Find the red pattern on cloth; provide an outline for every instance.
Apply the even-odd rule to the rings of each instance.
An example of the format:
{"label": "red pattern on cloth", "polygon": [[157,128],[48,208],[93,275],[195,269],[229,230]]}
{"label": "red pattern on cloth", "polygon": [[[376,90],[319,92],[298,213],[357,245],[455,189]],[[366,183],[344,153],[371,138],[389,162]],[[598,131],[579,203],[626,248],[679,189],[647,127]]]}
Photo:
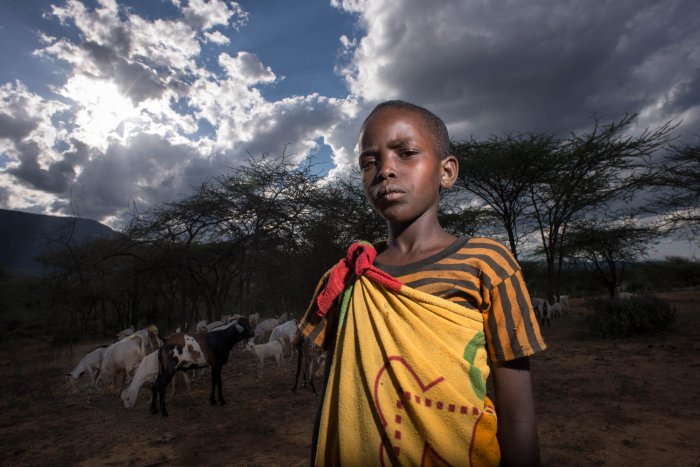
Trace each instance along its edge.
{"label": "red pattern on cloth", "polygon": [[319,294],[316,301],[318,308],[317,316],[323,317],[331,307],[333,303],[343,292],[352,273],[356,276],[364,275],[389,290],[397,292],[403,284],[387,273],[375,267],[373,263],[377,253],[376,249],[370,244],[365,242],[357,242],[349,247],[346,257],[341,259],[332,270],[325,287]]}

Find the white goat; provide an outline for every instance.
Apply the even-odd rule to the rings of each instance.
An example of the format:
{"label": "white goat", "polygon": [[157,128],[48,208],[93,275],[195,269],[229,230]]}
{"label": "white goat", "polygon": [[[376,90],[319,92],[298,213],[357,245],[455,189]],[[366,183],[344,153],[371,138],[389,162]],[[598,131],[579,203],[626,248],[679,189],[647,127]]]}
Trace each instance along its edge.
{"label": "white goat", "polygon": [[277,363],[277,374],[279,374],[282,369],[283,359],[282,355],[283,353],[283,347],[282,343],[278,341],[274,341],[263,344],[254,344],[254,340],[250,340],[244,349],[254,354],[257,358],[259,371],[258,377],[261,377],[263,373],[264,361],[267,359],[274,359]]}
{"label": "white goat", "polygon": [[563,312],[568,314],[571,310],[569,302],[569,296],[567,295],[561,295],[559,299],[560,304],[561,302],[562,310]]}
{"label": "white goat", "polygon": [[121,398],[125,408],[132,408],[136,401],[140,389],[143,384],[154,382],[158,374],[158,351],[154,351],[143,358],[136,370],[133,378],[128,388],[121,392]]}
{"label": "white goat", "polygon": [[560,302],[555,302],[552,304],[548,305],[550,317],[561,317],[562,315],[562,306]]}
{"label": "white goat", "polygon": [[560,295],[557,299],[557,295],[553,295],[554,300],[555,304],[560,304],[560,306],[558,312],[558,316],[562,316],[562,314],[565,314],[569,312],[570,308],[569,306],[568,295]]}
{"label": "white goat", "polygon": [[195,327],[195,332],[199,333],[201,332],[205,332],[206,330],[207,320],[202,320],[198,322]]}
{"label": "white goat", "polygon": [[148,354],[159,348],[163,344],[158,334],[157,326],[151,325],[136,332],[111,345],[105,350],[100,369],[100,373],[97,380],[97,385],[107,382],[113,391],[118,391],[117,385],[122,385],[130,380],[130,375],[138,366],[143,358]]}
{"label": "white goat", "polygon": [[272,331],[268,342],[278,341],[283,345],[284,351],[287,354],[287,350],[291,350],[291,343],[292,339],[296,334],[298,329],[296,320],[293,319],[286,322],[275,327]]}
{"label": "white goat", "polygon": [[81,375],[87,372],[90,377],[91,383],[94,386],[96,382],[96,378],[99,373],[103,357],[107,348],[107,344],[96,348],[84,355],[72,371],[66,374],[77,382]]}
{"label": "white goat", "polygon": [[638,297],[638,295],[634,293],[628,292],[619,292],[617,296],[619,299],[623,299],[624,300],[633,298]]}
{"label": "white goat", "polygon": [[264,342],[274,328],[280,324],[276,318],[269,318],[260,322],[254,327],[255,333],[255,342]]}
{"label": "white goat", "polygon": [[[158,354],[158,349],[144,357],[135,372],[129,387],[121,392],[121,397],[124,407],[128,409],[132,408],[135,404],[139,394],[140,389],[143,384],[156,382],[155,381],[159,371]],[[179,372],[183,377],[189,395],[190,392],[189,381],[188,376],[183,372]],[[172,397],[175,392],[175,381],[173,381],[171,392]]]}
{"label": "white goat", "polygon": [[145,342],[142,336],[135,333],[109,346],[104,353],[99,375],[96,382],[97,386],[107,383],[112,390],[116,390],[118,384],[121,385],[124,381],[128,381],[132,371],[136,369],[143,358],[146,354],[146,347]]}
{"label": "white goat", "polygon": [[154,325],[150,325],[133,333],[135,335],[139,335],[143,338],[145,349],[144,356],[158,349],[163,343],[159,335],[158,328]]}

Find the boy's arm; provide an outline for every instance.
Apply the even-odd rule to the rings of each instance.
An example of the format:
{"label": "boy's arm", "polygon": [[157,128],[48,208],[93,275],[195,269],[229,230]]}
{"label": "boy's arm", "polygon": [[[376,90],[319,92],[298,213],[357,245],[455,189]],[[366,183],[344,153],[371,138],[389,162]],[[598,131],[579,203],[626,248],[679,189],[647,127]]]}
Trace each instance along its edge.
{"label": "boy's arm", "polygon": [[498,439],[501,451],[501,466],[540,466],[540,459],[529,360],[526,356],[518,359],[506,362],[496,362],[494,366],[494,381],[495,403],[498,419]]}

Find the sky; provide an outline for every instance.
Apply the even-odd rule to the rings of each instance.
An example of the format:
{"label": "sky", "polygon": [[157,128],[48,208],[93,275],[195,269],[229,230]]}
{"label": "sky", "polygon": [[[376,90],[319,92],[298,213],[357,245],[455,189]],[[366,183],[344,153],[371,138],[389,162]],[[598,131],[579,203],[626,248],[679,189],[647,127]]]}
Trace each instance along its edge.
{"label": "sky", "polygon": [[[21,0],[0,1],[0,207],[54,215],[78,214],[118,228],[129,221],[132,205],[140,211],[187,196],[206,179],[229,170],[254,156],[285,153],[300,162],[311,158],[322,175],[346,177],[357,160],[355,149],[360,123],[375,104],[386,99],[403,99],[429,108],[444,119],[454,141],[518,132],[542,131],[562,135],[591,130],[594,116],[604,123],[618,120],[628,113],[638,113],[632,132],[673,120],[679,123],[676,133],[681,141],[700,134],[700,3],[696,0],[532,0],[524,1],[446,0],[431,3],[423,0],[300,0],[293,3],[269,0]],[[680,252],[695,252],[685,241]]]}

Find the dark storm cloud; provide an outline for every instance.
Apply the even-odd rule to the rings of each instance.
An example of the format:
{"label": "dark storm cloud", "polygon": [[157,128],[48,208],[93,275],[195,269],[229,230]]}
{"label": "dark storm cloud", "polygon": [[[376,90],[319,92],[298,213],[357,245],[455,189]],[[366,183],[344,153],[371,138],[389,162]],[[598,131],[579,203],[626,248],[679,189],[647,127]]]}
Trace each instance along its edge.
{"label": "dark storm cloud", "polygon": [[70,178],[74,173],[71,166],[63,161],[60,161],[52,164],[46,169],[42,168],[38,161],[41,151],[38,145],[34,142],[30,142],[18,144],[20,164],[16,167],[8,169],[7,173],[14,175],[19,182],[29,187],[50,193],[63,193],[66,189]]}
{"label": "dark storm cloud", "polygon": [[48,168],[44,168],[38,163],[43,151],[36,142],[28,141],[17,144],[20,164],[15,167],[8,169],[7,172],[15,176],[19,182],[26,186],[49,193],[62,195],[68,192],[76,173],[76,167],[85,162],[88,158],[89,147],[74,140],[74,149],[62,153],[62,159],[48,164]]}
{"label": "dark storm cloud", "polygon": [[358,93],[371,99],[398,97],[419,102],[436,110],[464,137],[472,133],[484,135],[510,130],[527,131],[534,129],[565,133],[586,125],[594,113],[611,119],[661,106],[654,123],[697,106],[698,101],[691,91],[696,89],[700,41],[700,4],[692,0],[662,2],[617,1],[613,2],[568,1],[496,2],[443,2],[431,6],[433,13],[427,16],[424,1],[402,2],[401,6],[388,2],[383,5],[374,4],[365,16],[367,33],[355,51],[350,84]]}
{"label": "dark storm cloud", "polygon": [[27,136],[37,127],[38,123],[36,120],[19,118],[2,112],[0,112],[0,138],[6,138],[14,140],[20,140]]}
{"label": "dark storm cloud", "polygon": [[85,206],[91,216],[99,217],[112,215],[116,212],[127,208],[131,199],[136,201],[142,206],[153,206],[164,201],[171,201],[183,196],[184,191],[181,178],[190,160],[194,158],[193,150],[188,146],[172,144],[156,135],[140,134],[127,146],[116,144],[112,145],[99,157],[94,157],[84,164],[83,168],[74,185],[75,189],[84,199]]}

